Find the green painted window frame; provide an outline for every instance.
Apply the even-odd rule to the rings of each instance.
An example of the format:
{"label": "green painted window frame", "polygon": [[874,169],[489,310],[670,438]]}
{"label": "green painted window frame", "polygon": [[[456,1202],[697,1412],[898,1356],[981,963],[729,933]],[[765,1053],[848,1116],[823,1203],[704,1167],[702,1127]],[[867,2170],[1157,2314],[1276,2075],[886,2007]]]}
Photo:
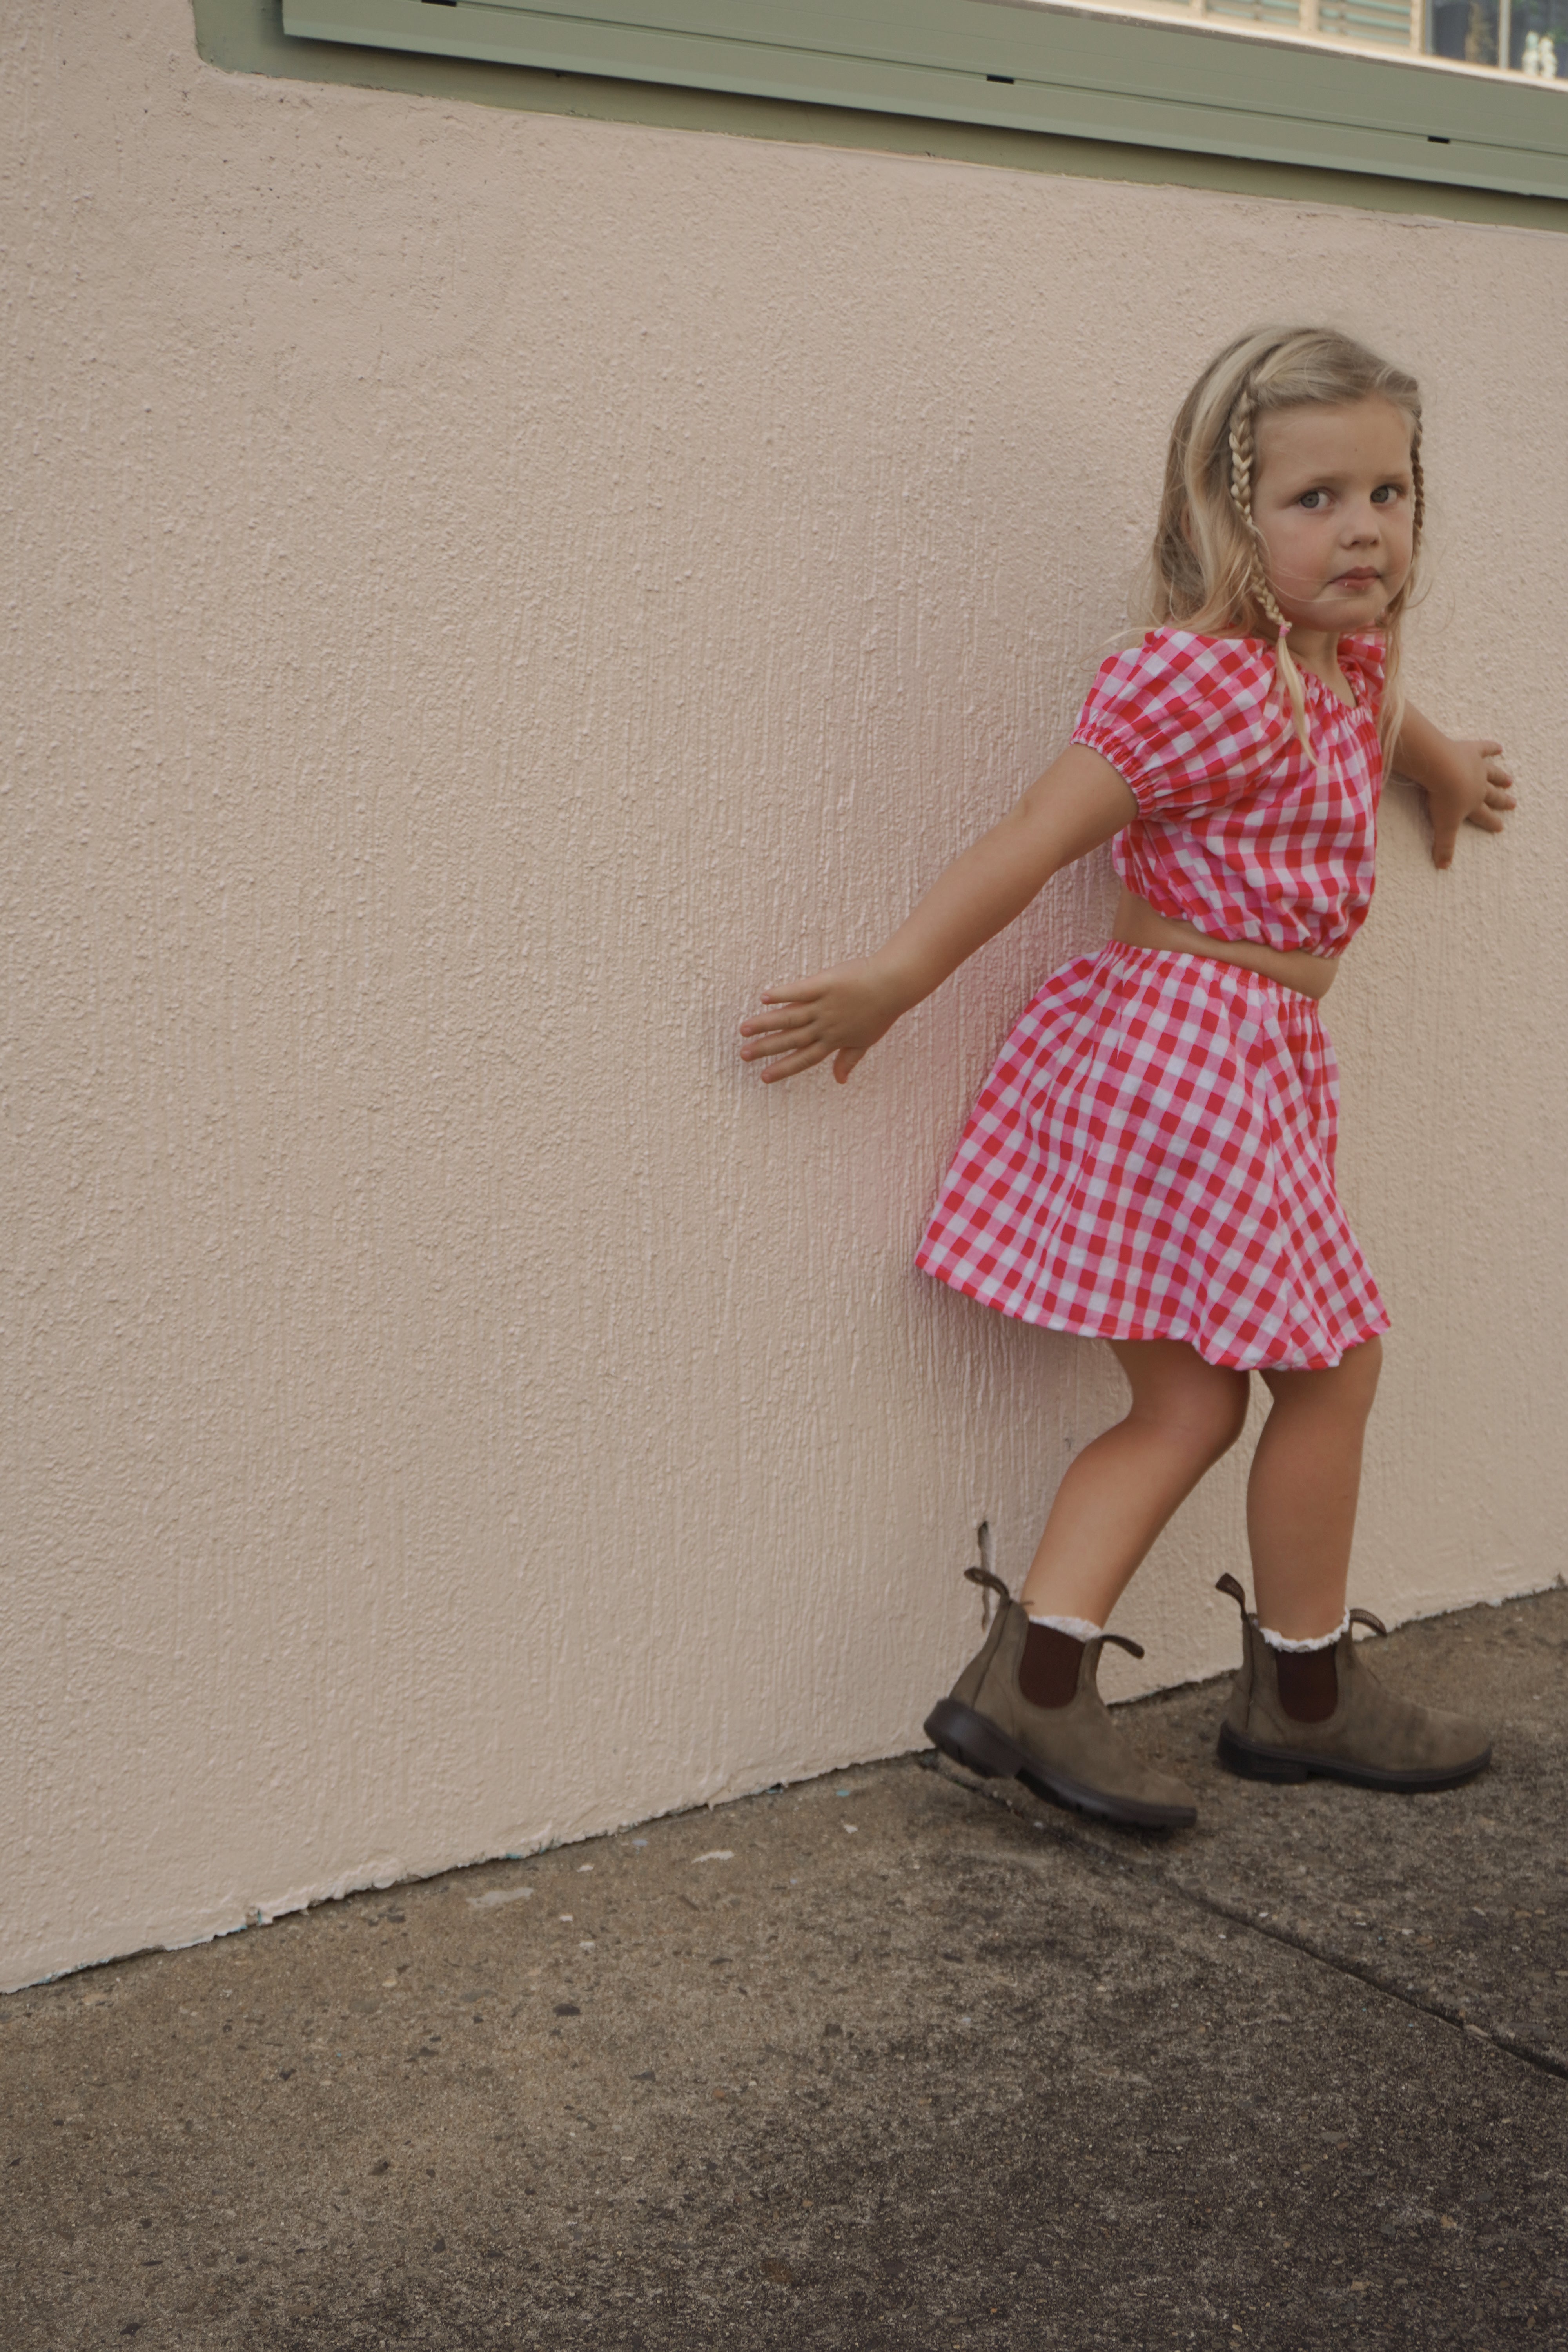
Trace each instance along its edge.
{"label": "green painted window frame", "polygon": [[1376,56],[1242,26],[1077,9],[1047,0],[601,0],[593,13],[561,0],[282,0],[282,31],[291,41],[343,44],[858,111],[1368,176],[1568,202],[1568,84],[1536,83],[1410,53]]}

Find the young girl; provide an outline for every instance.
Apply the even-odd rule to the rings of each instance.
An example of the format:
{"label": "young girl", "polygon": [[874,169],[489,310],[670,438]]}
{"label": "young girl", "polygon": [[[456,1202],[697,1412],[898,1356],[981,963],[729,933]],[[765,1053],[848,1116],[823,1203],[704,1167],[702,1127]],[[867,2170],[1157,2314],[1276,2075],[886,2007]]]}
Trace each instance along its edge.
{"label": "young girl", "polygon": [[894,1023],[1026,907],[1053,874],[1110,838],[1122,888],[1110,943],[1054,972],[1024,1013],[979,1098],[917,1255],[923,1270],[1010,1316],[1110,1343],[1132,1392],[1129,1413],[1077,1456],[1059,1486],[1019,1602],[1004,1601],[985,1644],[926,1723],[939,1747],[982,1774],[1018,1774],[1042,1792],[1117,1822],[1170,1826],[1195,1819],[1189,1792],[1138,1758],[1098,1697],[1098,1661],[1108,1616],[1163,1525],[1241,1432],[1254,1370],[1273,1399],[1247,1488],[1257,1615],[1232,1577],[1220,1582],[1242,1605],[1244,1657],[1220,1732],[1221,1757],[1237,1770],[1279,1780],[1322,1773],[1375,1787],[1441,1788],[1482,1769],[1491,1751],[1483,1727],[1394,1697],[1360,1664],[1344,1601],[1364,1434],[1388,1318],[1334,1190],[1337,1067],[1317,1009],[1372,900],[1377,803],[1385,763],[1417,781],[1429,797],[1435,864],[1448,866],[1462,823],[1495,833],[1515,801],[1497,743],[1448,740],[1398,691],[1399,625],[1411,592],[1423,518],[1420,399],[1413,378],[1340,333],[1307,328],[1249,333],[1218,354],[1186,397],[1173,428],[1153,550],[1150,627],[1141,645],[1102,664],[1068,747],[999,824],[958,859],[876,954],[765,993],[741,1050],[774,1083],[832,1057],[839,1083]]}

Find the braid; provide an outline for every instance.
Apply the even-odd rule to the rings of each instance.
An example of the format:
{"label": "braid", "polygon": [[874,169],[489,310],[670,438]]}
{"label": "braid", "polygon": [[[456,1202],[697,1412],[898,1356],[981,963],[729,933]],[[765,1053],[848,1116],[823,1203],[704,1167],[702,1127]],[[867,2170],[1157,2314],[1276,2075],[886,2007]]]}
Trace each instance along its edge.
{"label": "braid", "polygon": [[1231,460],[1231,497],[1246,528],[1251,550],[1248,585],[1259,605],[1279,633],[1284,633],[1288,625],[1279,611],[1262,562],[1262,543],[1252,513],[1251,488],[1255,457],[1254,435],[1255,394],[1250,382],[1243,385],[1232,414],[1228,437]]}
{"label": "braid", "polygon": [[1228,436],[1231,462],[1231,497],[1251,533],[1255,531],[1251,509],[1251,477],[1255,457],[1253,430],[1255,394],[1250,380],[1242,385],[1231,412]]}
{"label": "braid", "polygon": [[1253,425],[1256,408],[1255,381],[1250,376],[1243,382],[1232,409],[1228,433],[1231,499],[1244,524],[1249,545],[1248,589],[1277,632],[1276,667],[1295,719],[1297,734],[1310,755],[1311,750],[1301,679],[1288,646],[1289,625],[1279,608],[1263,562],[1263,543],[1253,516],[1251,497],[1255,454]]}
{"label": "braid", "polygon": [[1384,687],[1379,718],[1379,732],[1386,764],[1390,761],[1403,725],[1406,704],[1400,677],[1401,656],[1399,620],[1410,601],[1426,519],[1425,478],[1421,457],[1422,425],[1418,408],[1411,417],[1412,538],[1412,572],[1385,610],[1382,622],[1384,638]]}

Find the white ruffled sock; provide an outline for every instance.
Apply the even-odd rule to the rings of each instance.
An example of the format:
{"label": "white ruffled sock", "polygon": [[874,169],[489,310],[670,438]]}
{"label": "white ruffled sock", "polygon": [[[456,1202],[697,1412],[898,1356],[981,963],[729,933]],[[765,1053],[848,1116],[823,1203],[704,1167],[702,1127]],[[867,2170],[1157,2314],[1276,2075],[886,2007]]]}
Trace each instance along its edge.
{"label": "white ruffled sock", "polygon": [[1082,1643],[1098,1639],[1104,1628],[1078,1617],[1050,1614],[1027,1611],[1028,1622],[1058,1631]]}
{"label": "white ruffled sock", "polygon": [[1331,1633],[1305,1640],[1290,1640],[1260,1624],[1258,1630],[1266,1644],[1278,1653],[1303,1654],[1320,1651],[1334,1646],[1351,1625],[1348,1609],[1340,1624]]}

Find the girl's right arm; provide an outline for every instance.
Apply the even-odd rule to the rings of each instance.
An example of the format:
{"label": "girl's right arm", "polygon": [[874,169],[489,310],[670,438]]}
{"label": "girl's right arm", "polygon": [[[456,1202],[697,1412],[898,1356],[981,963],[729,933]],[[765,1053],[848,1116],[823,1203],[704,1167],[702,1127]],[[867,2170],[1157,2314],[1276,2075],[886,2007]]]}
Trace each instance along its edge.
{"label": "girl's right arm", "polygon": [[792,1076],[834,1055],[834,1076],[842,1084],[869,1047],[987,940],[1023,912],[1051,876],[1112,836],[1138,814],[1132,793],[1113,765],[1085,746],[1073,744],[1026,790],[1012,812],[950,866],[908,919],[873,955],[762,993],[765,1010],[741,1022],[742,1058],[767,1062],[761,1074],[764,1084]]}

